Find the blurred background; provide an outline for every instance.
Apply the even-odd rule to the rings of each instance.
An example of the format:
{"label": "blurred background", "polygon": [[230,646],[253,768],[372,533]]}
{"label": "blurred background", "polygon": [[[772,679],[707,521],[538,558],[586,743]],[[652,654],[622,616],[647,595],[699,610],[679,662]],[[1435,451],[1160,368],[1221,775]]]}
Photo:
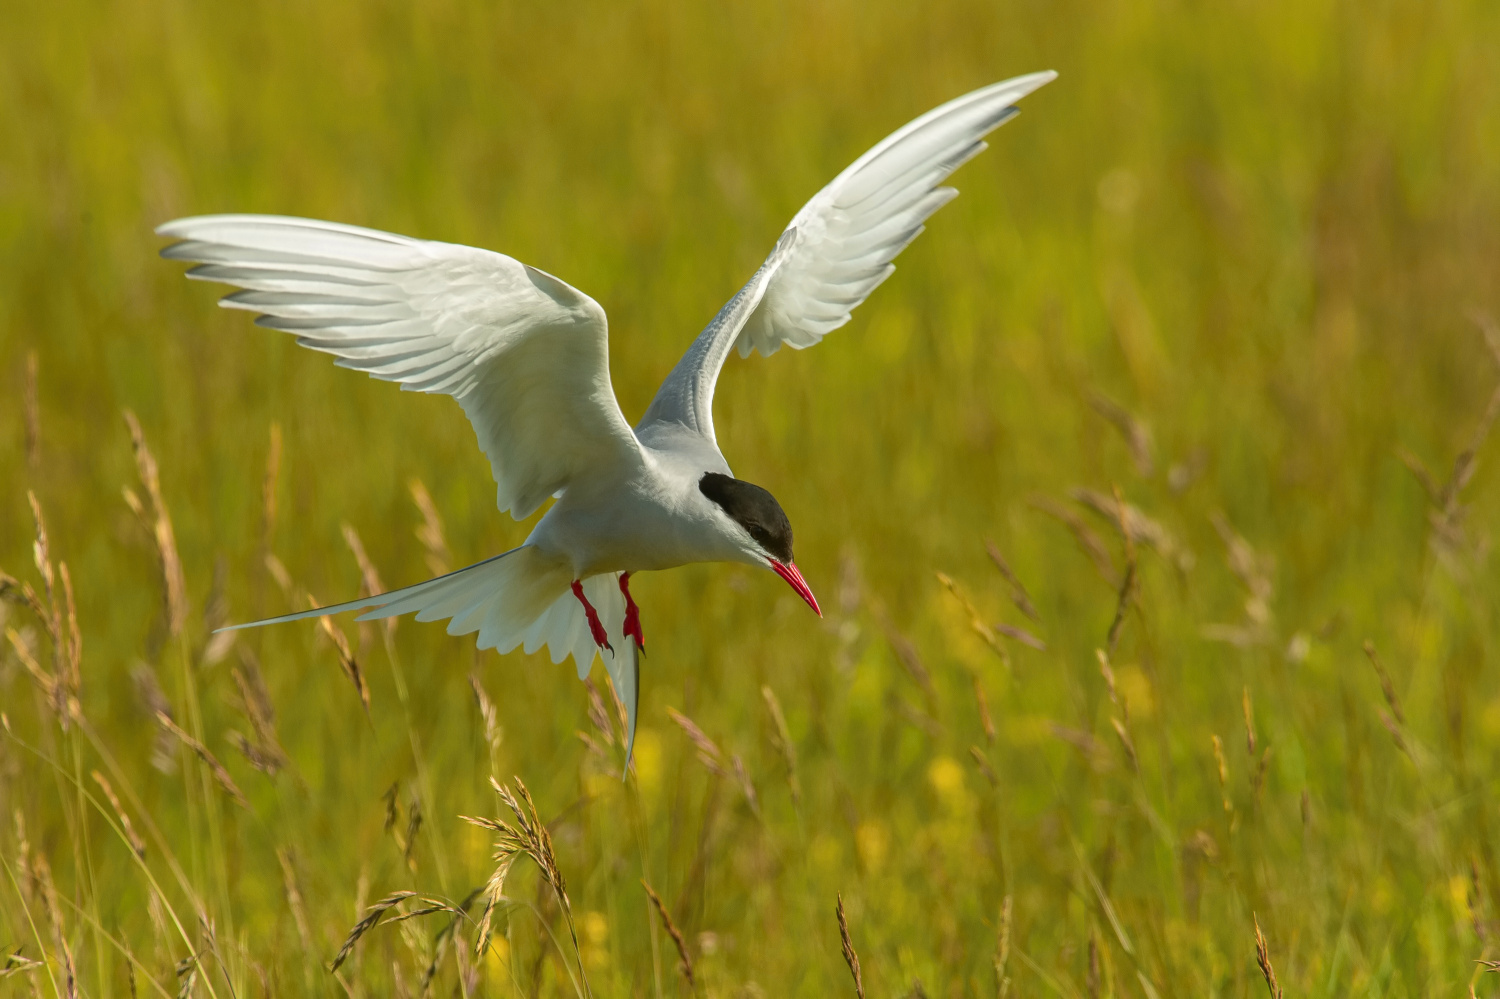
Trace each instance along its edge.
{"label": "blurred background", "polygon": [[[1280,985],[1300,996],[1482,994],[1500,920],[1493,806],[1500,724],[1492,421],[1500,372],[1500,83],[1493,71],[1500,10],[1486,2],[1020,2],[504,5],[467,0],[206,4],[156,0],[0,6],[0,568],[8,574],[0,664],[0,897],[1,991],[18,995],[566,995],[588,982],[598,996],[848,994],[834,896],[838,892],[870,995],[1259,995],[1256,921]],[[799,563],[828,614],[821,623],[773,576],[715,564],[635,580],[649,635],[635,773],[623,783],[609,695],[541,656],[479,654],[435,625],[294,624],[211,641],[212,626],[355,597],[372,574],[396,587],[514,546],[530,528],[496,512],[489,470],[457,405],[357,376],[230,311],[157,255],[153,226],[185,214],[236,211],[305,215],[497,249],[567,279],[609,311],[615,392],[634,421],[689,341],[752,272],[800,205],[865,149],[913,116],[976,86],[1047,67],[1060,72],[953,182],[961,191],[849,324],[816,349],[728,363],[716,397],[718,438],[738,474],[773,490],[796,526]],[[326,968],[368,906],[401,889],[462,903],[493,871],[489,834],[458,816],[502,814],[488,777],[525,779],[554,840],[580,942],[533,866],[517,863],[486,955],[474,958],[476,906],[368,929],[335,975]],[[660,895],[693,967],[691,983],[641,880]],[[31,490],[48,536],[38,557]]]}

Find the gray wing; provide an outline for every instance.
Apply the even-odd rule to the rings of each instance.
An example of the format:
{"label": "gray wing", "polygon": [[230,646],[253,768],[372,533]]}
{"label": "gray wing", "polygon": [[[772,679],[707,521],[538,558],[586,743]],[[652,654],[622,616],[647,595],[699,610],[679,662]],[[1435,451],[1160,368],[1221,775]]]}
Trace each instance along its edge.
{"label": "gray wing", "polygon": [[990,85],[948,102],[905,125],[864,154],[809,201],[794,218],[761,268],[708,324],[664,382],[636,431],[644,439],[656,424],[678,424],[714,443],[712,400],[718,374],[731,349],[737,345],[742,357],[756,351],[768,356],[785,344],[801,350],[849,321],[851,312],[894,270],[893,259],[923,230],[925,221],[958,193],[940,185],[954,170],[987,147],[982,138],[1017,113],[1013,103],[1057,77],[1049,70]]}

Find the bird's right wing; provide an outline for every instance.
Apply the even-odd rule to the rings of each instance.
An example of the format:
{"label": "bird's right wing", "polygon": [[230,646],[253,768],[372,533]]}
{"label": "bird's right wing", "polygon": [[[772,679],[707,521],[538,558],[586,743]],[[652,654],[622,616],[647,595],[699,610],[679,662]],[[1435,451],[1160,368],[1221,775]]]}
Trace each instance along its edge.
{"label": "bird's right wing", "polygon": [[292,333],[300,344],[335,356],[339,365],[402,384],[403,389],[452,395],[464,409],[493,468],[499,507],[520,519],[582,477],[621,471],[641,459],[639,445],[618,407],[609,377],[605,312],[591,298],[552,276],[499,253],[321,221],[264,215],[222,215],[179,219],[157,228],[158,234],[179,240],[161,251],[165,258],[196,262],[188,277],[231,284],[244,290],[220,300],[223,306],[259,312],[257,324]]}
{"label": "bird's right wing", "polygon": [[704,329],[661,387],[637,430],[649,438],[653,425],[679,424],[713,443],[712,400],[718,374],[733,346],[745,357],[754,350],[769,356],[784,344],[801,350],[849,321],[851,312],[895,269],[892,261],[923,229],[925,220],[955,196],[955,189],[938,186],[959,166],[986,148],[983,137],[1017,113],[1014,103],[1056,77],[1049,70],[997,83],[957,98],[915,119],[869,150],[817,194],[799,211],[759,270]]}

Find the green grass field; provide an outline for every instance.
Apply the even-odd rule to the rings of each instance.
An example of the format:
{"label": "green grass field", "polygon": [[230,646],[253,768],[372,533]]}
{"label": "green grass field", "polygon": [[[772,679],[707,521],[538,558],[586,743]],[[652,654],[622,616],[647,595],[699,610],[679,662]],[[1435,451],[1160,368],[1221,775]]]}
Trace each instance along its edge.
{"label": "green grass field", "polygon": [[[1256,921],[1288,997],[1481,995],[1497,990],[1481,961],[1500,957],[1500,600],[1496,441],[1484,442],[1500,384],[1500,8],[1474,0],[733,5],[177,1],[0,4],[0,996],[852,996],[834,903],[841,892],[868,996],[1260,996]],[[368,688],[368,711],[316,622],[243,633],[232,645],[208,640],[214,626],[360,593],[344,523],[388,586],[507,549],[526,535],[493,507],[494,485],[462,412],[449,399],[398,393],[214,306],[214,293],[159,259],[151,228],[185,213],[301,214],[486,246],[550,270],[594,296],[611,314],[614,384],[635,420],[688,341],[752,271],[800,204],[875,140],[929,107],[986,82],[1053,67],[1062,73],[955,178],[963,194],[900,259],[898,273],[826,343],[726,365],[715,423],[736,473],[772,489],[797,532],[798,558],[828,617],[819,622],[778,579],[724,565],[640,577],[636,591],[650,643],[635,775],[620,782],[607,686],[596,707],[568,664],[475,652],[473,640],[405,619],[391,631],[337,622]],[[533,794],[565,881],[577,946],[548,882],[521,859],[477,957],[482,905],[461,914],[410,897],[385,916],[440,909],[368,930],[335,974],[328,969],[356,922],[394,891],[461,905],[494,871],[490,834],[459,816],[512,817],[488,783],[522,778]],[[158,467],[161,508],[143,481],[124,414],[130,410]],[[658,893],[690,956],[695,985],[641,882]],[[45,520],[48,548],[38,568],[30,490]],[[429,490],[442,539],[413,501],[413,480]],[[1001,553],[1034,606],[1034,620],[985,543]],[[702,754],[673,711],[701,728]]]}

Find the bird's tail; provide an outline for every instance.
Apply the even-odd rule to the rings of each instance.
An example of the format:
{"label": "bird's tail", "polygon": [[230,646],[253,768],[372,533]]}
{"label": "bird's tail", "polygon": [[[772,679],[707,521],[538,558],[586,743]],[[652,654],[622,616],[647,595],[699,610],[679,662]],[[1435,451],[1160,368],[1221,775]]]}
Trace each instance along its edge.
{"label": "bird's tail", "polygon": [[584,592],[605,627],[613,653],[595,647],[584,608],[571,591],[571,573],[529,544],[426,582],[349,602],[233,626],[221,630],[234,630],[361,610],[359,621],[387,618],[414,612],[418,621],[448,620],[447,633],[457,636],[478,632],[478,648],[494,648],[502,654],[521,647],[530,654],[546,646],[555,664],[572,655],[580,679],[587,677],[596,653],[602,654],[611,679],[627,711],[627,762],[633,747],[638,686],[638,650],[633,639],[624,634],[625,601],[615,572],[596,575],[581,581]]}

